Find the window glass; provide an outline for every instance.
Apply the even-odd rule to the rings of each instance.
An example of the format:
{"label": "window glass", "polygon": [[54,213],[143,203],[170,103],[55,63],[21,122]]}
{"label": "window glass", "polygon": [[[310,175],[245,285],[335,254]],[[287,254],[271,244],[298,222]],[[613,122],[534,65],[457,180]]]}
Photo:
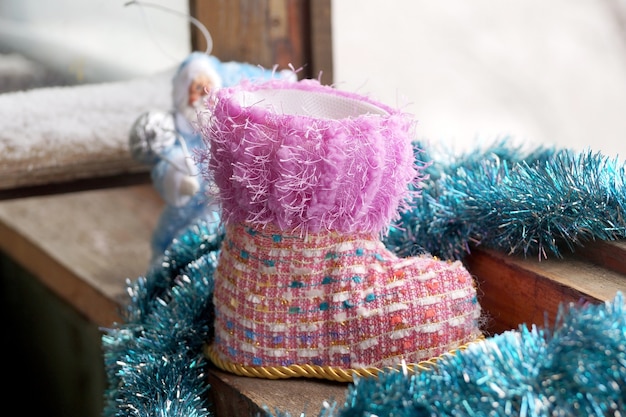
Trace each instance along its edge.
{"label": "window glass", "polygon": [[626,154],[626,143],[623,139],[626,123],[626,56],[622,2],[551,0],[534,0],[501,2],[489,0],[451,0],[443,2],[424,0],[337,0],[332,2],[334,81],[338,87],[371,94],[390,104],[400,106],[415,114],[419,122],[418,133],[429,140],[453,144],[456,150],[474,146],[477,139],[490,139],[497,135],[509,135],[526,143],[551,143],[581,150],[589,148],[612,156]]}

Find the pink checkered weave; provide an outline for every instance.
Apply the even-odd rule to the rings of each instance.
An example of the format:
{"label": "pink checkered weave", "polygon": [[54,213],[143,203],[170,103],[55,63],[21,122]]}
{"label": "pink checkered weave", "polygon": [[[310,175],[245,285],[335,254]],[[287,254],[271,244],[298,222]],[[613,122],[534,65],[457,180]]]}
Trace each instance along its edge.
{"label": "pink checkered weave", "polygon": [[481,312],[472,277],[459,261],[449,262],[426,256],[402,259],[387,250],[379,239],[367,233],[344,234],[335,232],[310,233],[305,237],[295,234],[288,234],[271,225],[254,228],[241,223],[228,225],[215,276],[214,300],[216,309],[214,348],[222,361],[248,366],[283,366],[308,364],[349,369],[394,366],[404,361],[414,363],[433,358],[477,339],[480,335],[477,323]]}

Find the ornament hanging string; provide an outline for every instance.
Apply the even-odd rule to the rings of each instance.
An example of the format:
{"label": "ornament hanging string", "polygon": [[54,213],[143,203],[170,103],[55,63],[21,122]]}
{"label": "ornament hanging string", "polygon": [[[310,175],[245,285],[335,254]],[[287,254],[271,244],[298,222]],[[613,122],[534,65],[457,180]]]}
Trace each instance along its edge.
{"label": "ornament hanging string", "polygon": [[[213,42],[212,37],[206,26],[201,23],[197,18],[161,5],[153,3],[135,0],[132,0],[125,3],[124,6],[128,6],[135,5],[139,6],[142,13],[142,17],[145,23],[145,14],[143,14],[143,7],[150,7],[184,18],[194,25],[202,34],[205,39],[207,45],[204,53],[209,56],[213,47]],[[178,164],[172,161],[169,162],[179,171],[189,173],[193,172],[191,153],[189,152],[184,138],[176,132],[170,132],[175,134],[178,141],[181,145],[184,153],[187,157],[185,160],[186,166],[182,167]],[[162,158],[168,159],[162,155],[158,155]],[[161,49],[163,53],[167,55],[167,53]]]}
{"label": "ornament hanging string", "polygon": [[150,7],[164,11],[186,19],[196,27],[202,34],[205,39],[206,45],[205,53],[209,56],[213,48],[213,42],[212,37],[205,25],[196,18],[187,14],[168,8],[164,6],[152,3],[142,1],[132,0],[125,3],[125,6],[134,5],[141,7]]}

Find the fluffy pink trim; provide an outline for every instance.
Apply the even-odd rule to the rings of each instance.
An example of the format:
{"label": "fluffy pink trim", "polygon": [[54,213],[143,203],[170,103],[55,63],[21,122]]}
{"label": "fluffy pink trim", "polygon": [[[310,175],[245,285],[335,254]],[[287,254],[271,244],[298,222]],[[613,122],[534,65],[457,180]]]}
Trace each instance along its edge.
{"label": "fluffy pink trim", "polygon": [[203,174],[208,179],[213,179],[218,187],[224,222],[245,222],[257,225],[272,223],[282,230],[321,231],[384,233],[406,203],[410,193],[408,185],[419,180],[420,170],[415,164],[411,136],[414,120],[408,115],[364,97],[319,84],[316,80],[292,81],[273,80],[262,83],[245,83],[220,90],[207,120],[201,121],[201,131],[210,151],[197,158],[202,165],[208,165]]}

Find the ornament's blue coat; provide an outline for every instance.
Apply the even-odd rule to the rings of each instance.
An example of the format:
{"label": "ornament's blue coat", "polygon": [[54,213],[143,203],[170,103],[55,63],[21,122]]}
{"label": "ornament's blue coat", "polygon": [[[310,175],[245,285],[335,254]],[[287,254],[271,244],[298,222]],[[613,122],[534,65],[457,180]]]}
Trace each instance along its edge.
{"label": "ornament's blue coat", "polygon": [[178,138],[174,143],[160,151],[158,160],[151,169],[151,176],[154,186],[166,203],[152,237],[151,245],[154,258],[162,254],[176,236],[184,227],[200,217],[218,222],[219,216],[209,191],[210,184],[203,180],[196,169],[193,174],[199,183],[200,189],[192,196],[181,196],[171,185],[172,177],[177,171],[186,170],[185,159],[191,160],[195,150],[205,146],[201,137],[183,113],[183,107],[187,106],[187,91],[194,69],[189,69],[194,65],[198,67],[197,71],[215,71],[220,80],[220,86],[227,87],[238,83],[245,79],[253,81],[269,79],[273,77],[282,77],[295,80],[293,71],[274,71],[250,64],[233,61],[223,62],[214,56],[210,56],[199,52],[192,52],[179,66],[173,79],[174,120]]}

